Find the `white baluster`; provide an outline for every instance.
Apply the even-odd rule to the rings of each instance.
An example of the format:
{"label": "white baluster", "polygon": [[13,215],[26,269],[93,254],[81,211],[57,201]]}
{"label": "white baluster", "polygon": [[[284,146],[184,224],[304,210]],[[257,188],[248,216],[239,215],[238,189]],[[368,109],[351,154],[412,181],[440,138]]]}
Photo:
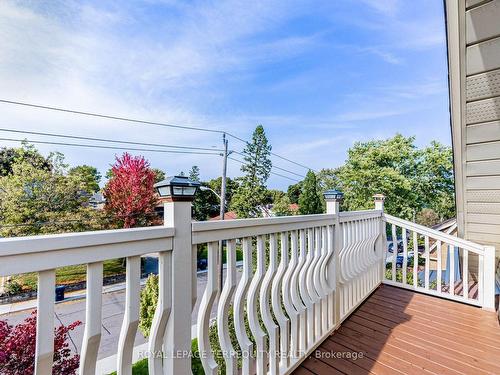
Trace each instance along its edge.
{"label": "white baluster", "polygon": [[309,315],[308,309],[312,306],[311,302],[307,293],[307,288],[305,284],[305,279],[307,264],[307,260],[306,237],[305,230],[299,230],[299,265],[296,272],[297,282],[297,286],[299,293],[299,300],[297,301],[296,308],[299,308],[299,304],[304,307],[301,314],[300,331],[300,340],[299,338],[301,352],[305,352],[308,346],[308,341],[309,333],[313,328],[313,326],[308,319]]}
{"label": "white baluster", "polygon": [[[295,285],[292,284],[292,277],[297,267],[298,260],[297,255],[298,246],[297,239],[297,234],[295,230],[291,234],[291,257],[282,281],[282,293],[284,306],[290,320],[290,348],[289,353],[286,353],[287,357],[297,358],[299,346],[298,347],[299,333],[299,312],[294,306],[292,294],[297,292],[297,290],[294,291]],[[288,257],[288,246],[286,246],[286,251],[281,253],[284,254]],[[288,235],[285,236],[288,240]]]}
{"label": "white baluster", "polygon": [[256,343],[256,349],[257,353],[256,360],[256,371],[257,375],[265,374],[267,370],[267,366],[264,355],[265,347],[266,334],[261,328],[258,315],[258,301],[259,291],[264,274],[265,260],[265,252],[263,236],[257,236],[257,268],[249,288],[247,303],[247,307],[249,326]]}
{"label": "white baluster", "polygon": [[323,261],[326,256],[326,248],[324,245],[326,242],[326,232],[324,231],[324,227],[318,227],[317,230],[317,236],[318,240],[316,246],[317,250],[317,259],[313,274],[314,278],[314,282],[315,288],[319,297],[319,319],[318,336],[322,336],[326,329],[326,316],[327,312],[324,298],[326,296],[326,292],[323,288],[323,284],[322,280],[321,269]]}
{"label": "white baluster", "polygon": [[407,283],[407,274],[408,254],[407,233],[407,232],[406,228],[402,227],[401,226],[402,231],[403,251],[403,257],[402,276],[402,280],[404,285],[408,284]]}
{"label": "white baluster", "polygon": [[281,235],[281,257],[275,278],[273,279],[271,293],[272,298],[271,299],[274,315],[279,325],[280,347],[281,358],[280,359],[280,368],[285,369],[288,364],[289,342],[289,320],[284,313],[282,309],[281,286],[282,280],[288,265],[288,234],[284,231]]}
{"label": "white baluster", "polygon": [[449,269],[449,279],[450,287],[449,285],[450,295],[455,295],[455,247],[450,245],[449,248],[449,256],[450,264],[448,265]]}
{"label": "white baluster", "polygon": [[276,273],[277,267],[277,258],[278,254],[276,234],[270,234],[269,243],[269,264],[267,270],[263,279],[259,297],[260,307],[263,322],[269,336],[269,370],[270,374],[274,375],[279,373],[279,328],[274,322],[270,304],[272,283]]}
{"label": "white baluster", "polygon": [[395,282],[397,281],[396,276],[396,263],[398,252],[398,247],[397,234],[396,227],[393,223],[392,228],[392,241],[393,247],[392,268],[392,281]]}
{"label": "white baluster", "polygon": [[231,240],[227,241],[226,252],[227,273],[225,283],[222,290],[219,301],[217,315],[217,323],[219,341],[226,365],[226,374],[237,374],[237,362],[236,353],[232,345],[229,330],[229,312],[232,298],[236,285],[236,244],[234,239]]}
{"label": "white baluster", "polygon": [[37,309],[36,337],[35,354],[35,375],[39,375],[52,374],[52,370],[54,350],[54,302],[55,280],[55,270],[47,270],[38,272],[38,285],[37,294],[38,292]]}
{"label": "white baluster", "polygon": [[312,229],[307,229],[307,238],[304,230],[300,231],[300,236],[301,254],[306,253],[306,261],[304,266],[301,271],[299,278],[300,281],[299,286],[299,290],[303,301],[306,306],[306,318],[308,326],[307,331],[307,348],[311,347],[314,343],[315,327],[314,310],[315,312],[314,302],[312,297],[309,292],[309,289],[307,285],[307,278],[308,270],[313,260],[311,251],[313,244]]}
{"label": "white baluster", "polygon": [[205,373],[215,375],[218,373],[218,366],[215,360],[213,351],[210,344],[209,332],[210,326],[210,318],[212,309],[218,290],[218,242],[210,242],[208,245],[208,261],[207,284],[200,304],[197,323],[197,332],[200,357]]}
{"label": "white baluster", "polygon": [[436,249],[437,255],[437,284],[436,289],[437,287],[437,291],[440,295],[442,292],[442,243],[441,241],[437,241],[437,245]]}
{"label": "white baluster", "polygon": [[234,303],[234,309],[235,331],[238,342],[242,352],[242,375],[251,375],[253,366],[251,355],[253,352],[253,345],[246,332],[245,319],[245,301],[252,276],[253,271],[252,266],[252,252],[251,243],[252,239],[247,237],[243,239],[243,264],[242,275],[235,294]]}
{"label": "white baluster", "polygon": [[310,295],[314,304],[314,314],[313,312],[315,330],[314,331],[314,340],[320,337],[321,323],[321,310],[320,299],[318,295],[317,291],[315,287],[314,276],[316,264],[318,260],[319,245],[320,239],[319,233],[316,227],[315,229],[311,229],[311,234],[309,238],[311,261],[307,274],[307,287]]}
{"label": "white baluster", "polygon": [[87,279],[86,302],[86,318],[82,349],[82,353],[80,361],[80,375],[92,375],[94,374],[101,337],[102,315],[102,297],[103,275],[103,263],[101,262],[87,264]]}
{"label": "white baluster", "polygon": [[[305,303],[301,297],[300,286],[301,282],[301,274],[305,266],[306,260],[305,237],[305,233],[302,229],[298,234],[296,231],[292,232],[292,257],[295,252],[299,253],[299,248],[300,250],[300,254],[298,254],[298,264],[293,274],[292,283],[293,288],[292,291],[293,304],[299,313],[299,351],[303,353],[306,351],[307,345],[307,312]],[[300,232],[300,248],[299,246],[299,239],[298,235]]]}
{"label": "white baluster", "polygon": [[417,232],[413,231],[413,248],[414,252],[413,257],[413,280],[414,288],[418,288],[418,267],[419,259],[418,261],[419,256],[418,245],[418,236]]}
{"label": "white baluster", "polygon": [[424,285],[426,290],[430,289],[429,288],[429,284],[430,266],[430,254],[429,237],[425,236],[424,240],[425,244],[425,278]]}
{"label": "white baluster", "polygon": [[468,273],[469,273],[468,268],[468,251],[467,249],[463,249],[463,267],[462,271],[463,297],[464,299],[468,299],[469,292],[469,288]]}
{"label": "white baluster", "polygon": [[158,255],[158,298],[157,305],[153,319],[150,332],[148,346],[148,350],[151,356],[148,361],[148,369],[150,375],[159,375],[163,374],[163,367],[162,356],[159,355],[162,350],[165,338],[165,333],[168,320],[170,316],[172,303],[172,254],[169,250],[168,252],[160,252]]}
{"label": "white baluster", "polygon": [[135,338],[139,322],[140,288],[141,264],[141,256],[135,256],[133,257],[128,257],[126,261],[126,293],[124,317],[118,343],[117,358],[117,371],[118,375],[132,375],[132,357]]}

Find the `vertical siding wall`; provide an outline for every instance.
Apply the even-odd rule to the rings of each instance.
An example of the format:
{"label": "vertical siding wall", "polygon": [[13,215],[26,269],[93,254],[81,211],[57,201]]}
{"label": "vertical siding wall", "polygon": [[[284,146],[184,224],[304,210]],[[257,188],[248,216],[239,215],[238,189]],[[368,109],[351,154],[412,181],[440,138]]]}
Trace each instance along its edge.
{"label": "vertical siding wall", "polygon": [[461,122],[464,155],[462,155],[463,162],[464,205],[465,237],[470,240],[496,246],[498,254],[500,249],[500,0],[466,0],[465,5],[465,106],[465,113]]}

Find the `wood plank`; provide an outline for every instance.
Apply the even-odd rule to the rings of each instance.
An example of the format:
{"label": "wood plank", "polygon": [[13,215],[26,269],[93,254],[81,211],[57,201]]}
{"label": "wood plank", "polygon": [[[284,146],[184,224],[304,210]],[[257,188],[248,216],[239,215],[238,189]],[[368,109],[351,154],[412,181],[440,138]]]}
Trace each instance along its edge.
{"label": "wood plank", "polygon": [[376,290],[341,326],[336,332],[328,337],[319,347],[320,353],[343,352],[364,352],[363,359],[356,361],[345,359],[314,358],[314,355],[304,361],[300,368],[319,374],[341,373],[348,374],[459,374],[500,374],[500,363],[497,358],[500,351],[500,331],[496,315],[471,306],[394,287],[383,285]]}
{"label": "wood plank", "polygon": [[467,161],[474,161],[498,159],[500,158],[500,142],[492,142],[488,143],[484,143],[469,145],[466,146],[466,151]]}
{"label": "wood plank", "polygon": [[466,177],[466,189],[482,189],[487,190],[496,189],[500,189],[500,176],[483,176],[479,177]]}
{"label": "wood plank", "polygon": [[468,47],[467,48],[466,54],[467,66],[467,75],[470,75],[500,68],[500,38],[496,38]]}
{"label": "wood plank", "polygon": [[473,241],[475,241],[481,243],[487,243],[485,242],[492,243],[500,243],[500,235],[480,233],[469,231],[467,233],[468,238],[469,238]]}
{"label": "wood plank", "polygon": [[492,234],[496,235],[500,235],[500,225],[490,224],[483,224],[469,223],[467,226],[468,231],[479,233]]}
{"label": "wood plank", "polygon": [[498,36],[500,33],[500,24],[498,21],[500,18],[500,0],[494,0],[466,12],[466,43],[469,44],[475,43]]}
{"label": "wood plank", "polygon": [[467,221],[468,223],[489,224],[495,224],[500,225],[500,215],[488,214],[469,214],[467,217]]}
{"label": "wood plank", "polygon": [[466,167],[466,176],[468,177],[489,176],[500,175],[500,158],[495,160],[477,161],[471,161],[467,162]]}
{"label": "wood plank", "polygon": [[473,7],[482,5],[483,4],[487,3],[493,0],[466,0],[466,8],[467,10]]}

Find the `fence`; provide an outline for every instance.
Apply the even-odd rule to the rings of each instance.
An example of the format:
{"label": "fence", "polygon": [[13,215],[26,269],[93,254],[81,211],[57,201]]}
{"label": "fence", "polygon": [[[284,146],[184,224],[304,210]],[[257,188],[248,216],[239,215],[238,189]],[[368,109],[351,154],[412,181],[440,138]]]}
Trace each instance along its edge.
{"label": "fence", "polygon": [[[375,211],[338,212],[338,203],[328,202],[327,214],[273,218],[199,222],[191,222],[191,202],[168,202],[165,207],[165,225],[158,227],[4,239],[0,240],[0,277],[34,271],[38,273],[38,309],[35,374],[50,374],[53,360],[55,268],[79,264],[87,264],[86,318],[80,365],[80,374],[94,374],[101,336],[103,265],[104,260],[126,257],[126,307],[118,345],[117,366],[118,374],[131,374],[132,351],[139,320],[140,278],[140,256],[155,252],[159,258],[159,298],[149,338],[149,353],[163,353],[149,358],[149,374],[188,374],[191,370],[191,314],[196,301],[196,247],[206,245],[208,257],[207,283],[197,313],[197,336],[204,372],[213,375],[220,370],[216,359],[213,332],[224,359],[223,367],[226,374],[288,374],[355,310],[381,282],[491,308],[494,297],[494,250],[475,244],[384,214],[380,200]],[[219,291],[219,245],[222,241],[228,261],[223,289]],[[452,270],[460,261],[462,273],[459,286],[454,272],[442,274],[442,249],[449,248],[447,262]],[[236,254],[241,252],[243,261],[241,276],[236,266]],[[471,276],[472,256],[477,257],[477,271]],[[434,253],[436,266],[433,273],[431,264]],[[413,274],[413,281],[408,284],[407,275]],[[434,272],[436,276],[435,290],[432,285]],[[387,242],[386,224],[390,228]]]}

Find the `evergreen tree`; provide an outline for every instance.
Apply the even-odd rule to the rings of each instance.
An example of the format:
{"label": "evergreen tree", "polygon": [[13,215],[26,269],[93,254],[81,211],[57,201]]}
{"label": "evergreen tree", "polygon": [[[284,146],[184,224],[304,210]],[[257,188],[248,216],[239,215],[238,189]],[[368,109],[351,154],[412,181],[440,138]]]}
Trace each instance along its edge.
{"label": "evergreen tree", "polygon": [[258,207],[264,203],[266,199],[266,183],[271,171],[272,163],[270,159],[270,155],[272,147],[268,142],[264,129],[262,125],[258,125],[255,130],[252,137],[252,141],[248,143],[243,152],[245,164],[241,167],[241,171],[246,174],[240,180],[240,185],[232,200],[231,209],[235,211],[240,218],[259,216],[260,212]]}
{"label": "evergreen tree", "polygon": [[200,182],[200,170],[198,166],[194,165],[195,166],[192,166],[189,172],[189,178],[190,180]]}
{"label": "evergreen tree", "polygon": [[316,176],[313,171],[309,170],[303,182],[301,194],[300,194],[298,203],[299,205],[299,212],[301,215],[314,214],[318,214],[323,212],[322,203],[319,195],[318,188],[318,184]]}
{"label": "evergreen tree", "polygon": [[82,188],[86,193],[91,194],[98,192],[100,189],[99,183],[101,179],[101,175],[98,170],[94,167],[86,165],[82,165],[71,168],[68,172],[68,176],[73,176],[81,180]]}

